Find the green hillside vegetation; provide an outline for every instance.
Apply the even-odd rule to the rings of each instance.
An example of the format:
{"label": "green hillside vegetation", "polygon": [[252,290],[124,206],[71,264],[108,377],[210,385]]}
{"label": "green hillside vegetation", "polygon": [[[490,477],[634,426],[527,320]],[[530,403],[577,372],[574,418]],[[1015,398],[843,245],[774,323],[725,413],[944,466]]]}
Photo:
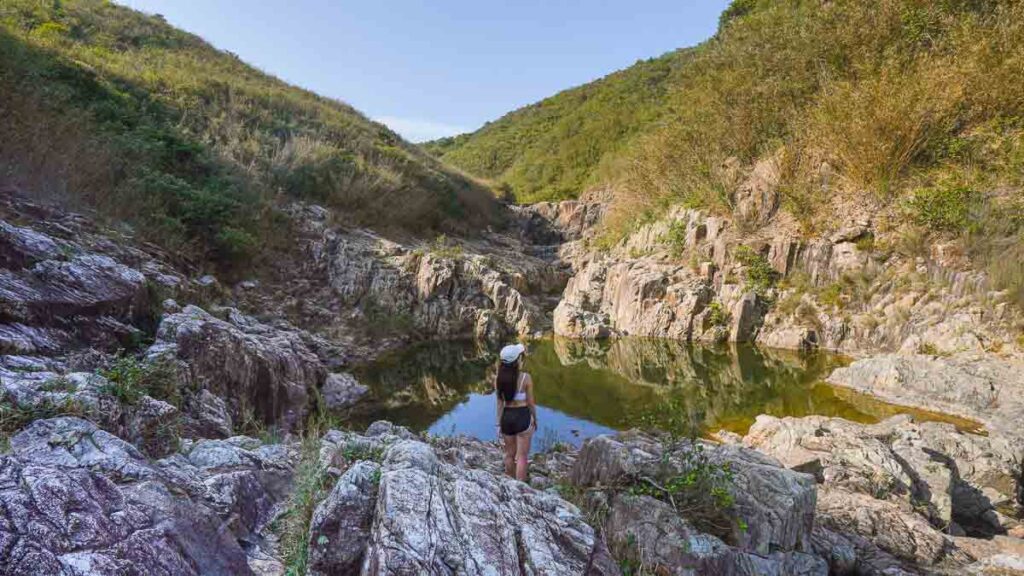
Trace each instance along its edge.
{"label": "green hillside vegetation", "polygon": [[633,136],[650,127],[664,113],[668,89],[688,58],[688,51],[677,51],[635,65],[589,84],[561,92],[536,104],[514,111],[473,133],[437,140],[423,145],[426,150],[447,162],[477,176],[494,181],[522,202],[565,199],[577,196],[582,189],[599,181],[597,174],[610,171],[606,167],[628,144]]}
{"label": "green hillside vegetation", "polygon": [[216,50],[199,38],[172,28],[158,16],[149,16],[101,0],[4,0],[0,10],[0,183],[84,203],[115,219],[128,219],[142,237],[194,257],[228,264],[242,261],[268,243],[287,236],[286,224],[273,207],[295,198],[333,206],[350,221],[381,227],[398,227],[426,233],[436,230],[462,231],[495,219],[494,202],[489,191],[448,168],[348,106],[286,84],[245,64],[232,54]]}
{"label": "green hillside vegetation", "polygon": [[970,255],[1024,304],[1024,82],[1024,3],[1014,0],[883,0],[879,2],[798,0],[786,1],[736,0],[724,16],[717,36],[696,49],[673,87],[668,113],[658,127],[637,140],[616,179],[616,193],[609,233],[611,240],[628,231],[642,216],[653,217],[678,203],[730,213],[739,177],[758,159],[775,158],[780,165],[784,208],[798,218],[807,234],[842,223],[847,205],[875,205],[891,216],[887,225],[903,233],[961,238]]}
{"label": "green hillside vegetation", "polygon": [[698,46],[649,61],[510,114],[472,134],[430,143],[426,149],[468,172],[509,186],[519,202],[574,197],[593,186],[609,185],[616,191],[605,240],[612,243],[636,225],[680,204],[730,214],[739,182],[758,160],[773,159],[779,166],[784,209],[797,218],[808,235],[842,224],[850,206],[871,206],[889,217],[884,224],[913,238],[960,238],[972,257],[1024,303],[1024,202],[1021,191],[1024,180],[1024,4],[1018,0],[833,0],[735,0],[722,15],[717,35]]}

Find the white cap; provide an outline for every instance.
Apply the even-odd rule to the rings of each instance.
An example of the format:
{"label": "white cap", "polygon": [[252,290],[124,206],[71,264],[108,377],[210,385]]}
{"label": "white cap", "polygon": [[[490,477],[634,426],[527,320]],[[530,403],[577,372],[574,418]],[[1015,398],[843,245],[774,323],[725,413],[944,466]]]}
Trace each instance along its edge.
{"label": "white cap", "polygon": [[515,362],[525,352],[526,348],[523,344],[513,344],[512,345],[508,345],[502,348],[500,352],[500,358],[502,362],[507,363]]}

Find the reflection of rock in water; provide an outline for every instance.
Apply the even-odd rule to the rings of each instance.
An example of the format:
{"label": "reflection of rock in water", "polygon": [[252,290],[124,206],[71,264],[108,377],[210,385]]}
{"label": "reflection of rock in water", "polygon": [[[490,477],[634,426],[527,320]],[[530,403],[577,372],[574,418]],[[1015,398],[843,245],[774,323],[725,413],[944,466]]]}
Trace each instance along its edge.
{"label": "reflection of rock in water", "polygon": [[[761,351],[751,346],[707,347],[669,340],[627,338],[603,341],[543,340],[532,343],[525,369],[535,378],[537,404],[565,414],[617,429],[669,422],[674,429],[722,428],[744,432],[757,414],[792,415],[825,414],[863,420],[863,416],[822,387],[812,387],[836,360],[830,358]],[[493,353],[474,344],[449,342],[424,345],[384,359],[363,371],[359,378],[373,389],[366,416],[394,420],[420,429],[428,427],[472,394],[491,391],[496,359]]]}
{"label": "reflection of rock in water", "polygon": [[670,402],[673,411],[684,411],[692,424],[716,425],[734,422],[750,422],[759,413],[774,406],[779,412],[812,413],[814,398],[807,394],[809,386],[823,377],[827,371],[838,364],[837,359],[823,355],[804,356],[790,351],[762,351],[752,346],[706,347],[679,341],[661,339],[627,338],[610,341],[585,341],[556,338],[553,342],[554,351],[563,366],[585,364],[595,369],[612,371],[632,383],[655,387],[664,401]]}
{"label": "reflection of rock in water", "polygon": [[426,425],[450,410],[471,392],[485,390],[493,373],[494,354],[478,343],[460,342],[432,342],[386,356],[360,371],[360,380],[371,387],[371,400],[365,403],[365,412],[374,413],[382,410],[392,413],[406,413],[404,420],[396,415],[390,417],[399,419],[414,427]]}

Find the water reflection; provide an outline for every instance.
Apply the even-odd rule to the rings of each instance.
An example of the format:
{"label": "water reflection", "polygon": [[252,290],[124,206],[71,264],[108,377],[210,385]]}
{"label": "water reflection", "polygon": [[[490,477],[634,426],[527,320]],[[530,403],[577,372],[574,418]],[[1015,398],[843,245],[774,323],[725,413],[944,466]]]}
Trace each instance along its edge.
{"label": "water reflection", "polygon": [[[655,422],[665,426],[672,424],[664,418],[667,408],[694,430],[707,431],[725,429],[743,433],[758,414],[767,413],[779,416],[820,414],[867,422],[876,420],[868,402],[845,399],[820,381],[842,360],[822,353],[806,356],[788,352],[759,350],[751,346],[710,348],[666,340],[627,338],[607,341],[543,340],[531,343],[526,368],[534,377],[540,427],[539,446],[562,440],[576,444],[591,435]],[[436,434],[467,433],[488,440],[494,437],[494,401],[491,389],[496,353],[473,343],[427,343],[386,357],[361,371],[358,377],[371,387],[371,400],[355,418],[358,425],[380,418]]]}

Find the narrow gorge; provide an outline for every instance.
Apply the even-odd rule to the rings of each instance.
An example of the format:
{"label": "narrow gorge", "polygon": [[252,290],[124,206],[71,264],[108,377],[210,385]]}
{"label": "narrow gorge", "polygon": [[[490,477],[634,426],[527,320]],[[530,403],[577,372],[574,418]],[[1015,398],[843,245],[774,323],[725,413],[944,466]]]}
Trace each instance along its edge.
{"label": "narrow gorge", "polygon": [[[733,0],[704,39],[518,109],[471,132],[416,144],[341,101],[285,83],[157,16],[101,0],[9,0],[0,4],[0,576],[208,576],[860,576],[1024,574],[1024,93],[1021,88],[1024,5],[1014,1],[885,2]],[[522,341],[536,407],[528,480],[510,478],[494,427],[498,348]]]}

